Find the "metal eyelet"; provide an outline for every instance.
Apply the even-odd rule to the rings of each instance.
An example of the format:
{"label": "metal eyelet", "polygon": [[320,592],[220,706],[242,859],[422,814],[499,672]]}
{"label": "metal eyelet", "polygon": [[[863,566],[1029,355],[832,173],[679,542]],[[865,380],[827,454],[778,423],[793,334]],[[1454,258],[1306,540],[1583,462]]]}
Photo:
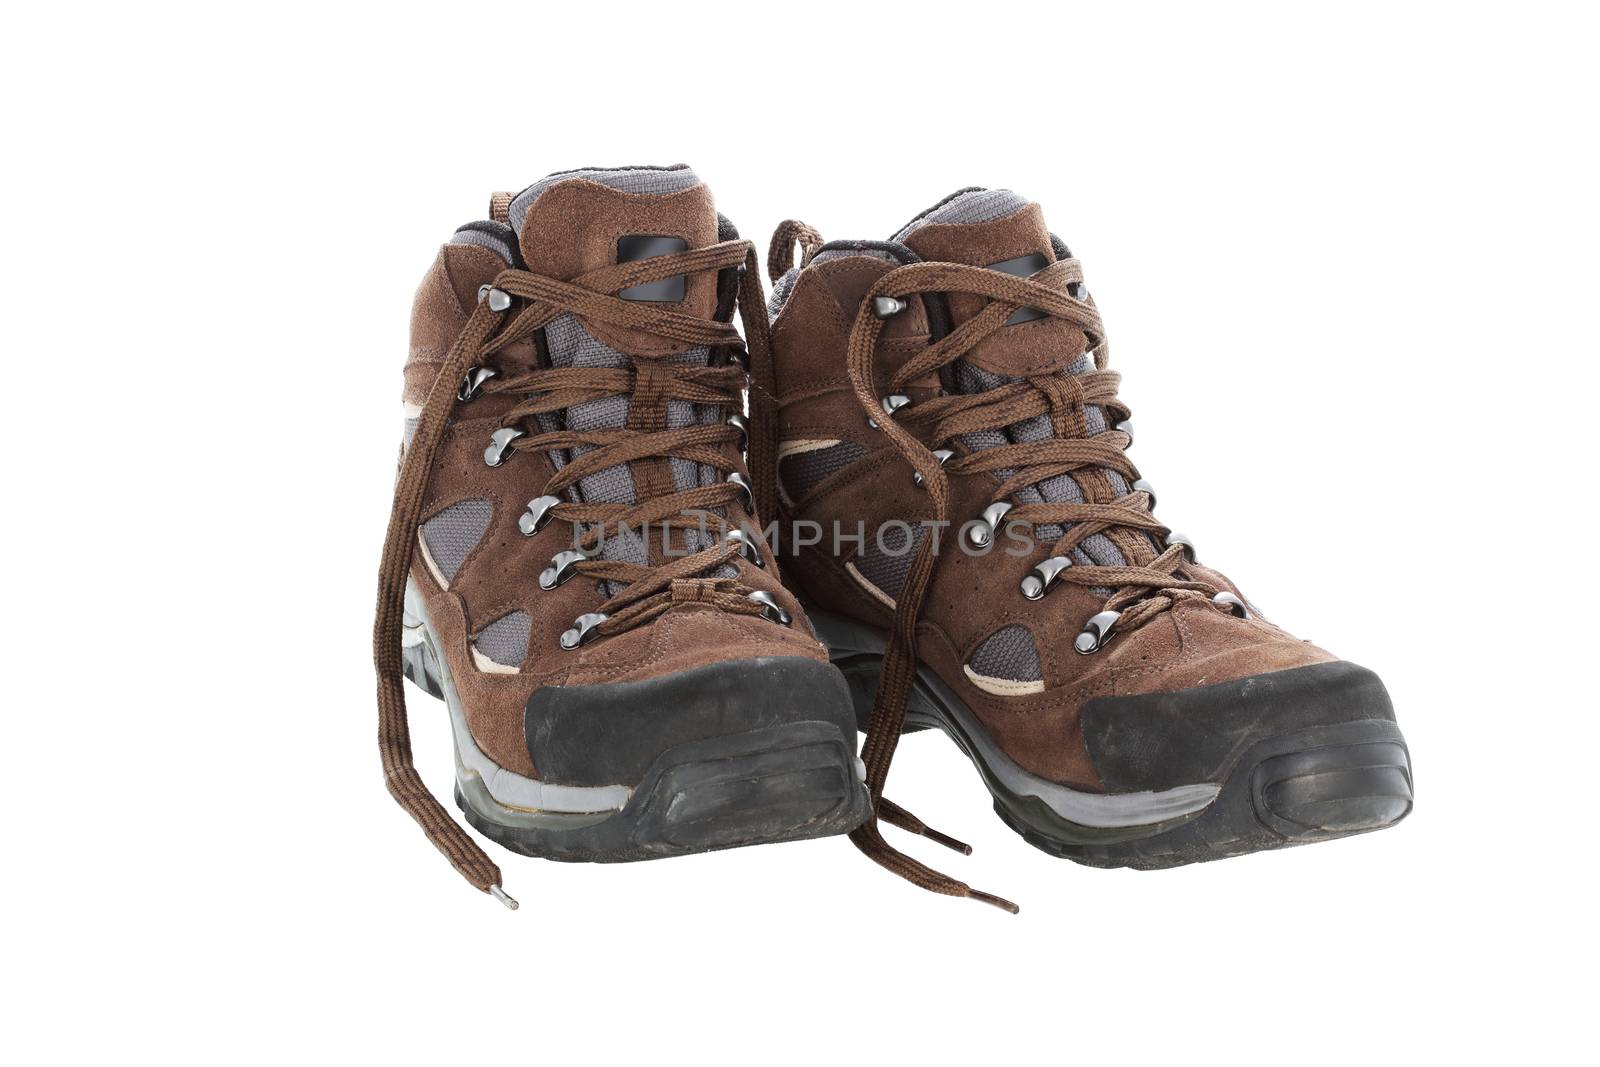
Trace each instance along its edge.
{"label": "metal eyelet", "polygon": [[740,553],[743,559],[757,567],[764,567],[764,562],[758,547],[751,535],[741,528],[734,528],[728,532],[726,539],[738,543]]}
{"label": "metal eyelet", "polygon": [[735,471],[727,475],[725,481],[739,487],[743,506],[746,512],[753,515],[755,511],[755,506],[753,490],[748,480],[742,473]]}
{"label": "metal eyelet", "polygon": [[1242,599],[1234,594],[1223,590],[1214,595],[1212,602],[1224,608],[1237,618],[1247,619],[1251,617],[1248,607]]}
{"label": "metal eyelet", "polygon": [[1090,618],[1074,641],[1074,650],[1080,654],[1087,655],[1096,652],[1110,640],[1113,627],[1120,617],[1120,611],[1103,611]]}
{"label": "metal eyelet", "polygon": [[1156,506],[1156,495],[1153,485],[1148,481],[1142,478],[1135,481],[1130,488],[1130,492],[1144,492],[1149,498],[1149,505],[1148,510],[1153,513]]}
{"label": "metal eyelet", "polygon": [[458,388],[457,398],[461,402],[468,402],[475,398],[479,393],[483,384],[497,375],[497,371],[493,367],[475,366],[466,371]]}
{"label": "metal eyelet", "polygon": [[908,305],[905,300],[887,296],[873,297],[872,304],[873,315],[880,319],[887,319],[904,311]]}
{"label": "metal eyelet", "polygon": [[[937,449],[931,453],[937,460],[940,467],[943,467],[955,454],[953,450],[947,449]],[[920,471],[913,470],[913,480],[915,485],[922,488],[925,480]]]}
{"label": "metal eyelet", "polygon": [[1198,562],[1196,549],[1192,541],[1182,533],[1172,532],[1165,537],[1166,547],[1181,546],[1183,554],[1188,563],[1194,564]]}
{"label": "metal eyelet", "polygon": [[983,549],[992,545],[1000,523],[1013,506],[1010,502],[994,502],[983,510],[979,519],[969,524],[966,528],[968,542],[975,548]]}
{"label": "metal eyelet", "polygon": [[741,452],[747,451],[749,444],[749,428],[748,423],[744,416],[739,414],[732,414],[726,421],[726,425],[733,427],[738,431],[739,435],[737,449]]}
{"label": "metal eyelet", "polygon": [[539,574],[538,581],[540,588],[547,591],[555,589],[571,578],[575,572],[575,565],[579,562],[590,558],[586,553],[572,549],[568,549],[559,552],[551,558],[549,565]]}
{"label": "metal eyelet", "polygon": [[561,648],[569,651],[577,648],[592,638],[596,628],[607,620],[608,616],[602,613],[586,613],[577,617],[573,622],[572,627],[562,633],[559,640]]}
{"label": "metal eyelet", "polygon": [[1133,424],[1131,420],[1124,420],[1115,424],[1114,429],[1125,434],[1129,438],[1127,448],[1131,448],[1133,444],[1134,436]]}
{"label": "metal eyelet", "polygon": [[516,439],[525,435],[523,430],[515,428],[502,428],[492,433],[490,445],[484,450],[484,460],[487,466],[496,468],[502,465],[511,450],[511,443]]}
{"label": "metal eyelet", "polygon": [[552,495],[543,495],[529,502],[525,511],[518,519],[518,528],[524,536],[534,536],[549,522],[551,509],[563,502],[562,498]]}
{"label": "metal eyelet", "polygon": [[[892,415],[901,408],[908,406],[911,402],[910,397],[900,394],[892,394],[880,399],[880,405],[886,414]],[[878,424],[875,419],[868,417],[867,424],[874,429],[879,429]]]}
{"label": "metal eyelet", "polygon": [[511,303],[511,298],[509,294],[491,285],[486,284],[480,286],[478,290],[478,298],[481,303],[486,299],[491,310],[497,312],[502,312],[508,309]]}
{"label": "metal eyelet", "polygon": [[1073,562],[1069,556],[1053,556],[1035,566],[1020,584],[1020,591],[1025,598],[1035,601],[1042,599],[1059,577],[1060,573],[1071,567]]}
{"label": "metal eyelet", "polygon": [[786,626],[791,625],[791,616],[770,594],[762,590],[756,590],[746,595],[749,599],[762,606],[761,617],[767,621]]}

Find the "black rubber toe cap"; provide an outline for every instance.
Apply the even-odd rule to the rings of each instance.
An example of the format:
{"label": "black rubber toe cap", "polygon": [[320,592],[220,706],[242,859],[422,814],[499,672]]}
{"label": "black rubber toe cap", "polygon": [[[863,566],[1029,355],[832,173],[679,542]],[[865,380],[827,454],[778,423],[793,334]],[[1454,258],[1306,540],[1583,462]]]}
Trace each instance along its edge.
{"label": "black rubber toe cap", "polygon": [[856,728],[848,685],[838,669],[827,663],[800,657],[760,657],[716,663],[643,681],[579,686],[545,686],[534,691],[525,710],[525,734],[529,752],[542,781],[573,786],[636,785],[660,755],[675,746],[807,722],[834,724],[853,754]]}
{"label": "black rubber toe cap", "polygon": [[[1318,728],[1365,722],[1394,723],[1394,712],[1388,695],[1378,675],[1355,664],[1339,661],[1256,675],[1203,687],[1133,696],[1098,698],[1085,703],[1082,722],[1089,754],[1108,792],[1159,790],[1205,782],[1223,782],[1243,754],[1260,742]],[[1291,784],[1274,797],[1272,806],[1288,818],[1321,819],[1314,797],[1296,798]]]}

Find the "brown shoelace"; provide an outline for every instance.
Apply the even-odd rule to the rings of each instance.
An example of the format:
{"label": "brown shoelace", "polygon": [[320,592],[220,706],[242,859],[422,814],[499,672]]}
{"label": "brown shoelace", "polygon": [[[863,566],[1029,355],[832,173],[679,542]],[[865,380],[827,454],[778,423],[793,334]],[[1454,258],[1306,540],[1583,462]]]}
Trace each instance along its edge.
{"label": "brown shoelace", "polygon": [[[411,567],[425,490],[466,369],[569,313],[684,343],[735,353],[745,349],[765,388],[751,399],[753,417],[770,424],[772,382],[765,307],[753,247],[748,241],[728,241],[701,249],[606,267],[567,282],[515,269],[499,273],[492,286],[519,300],[502,312],[481,300],[453,344],[428,393],[411,442],[403,458],[380,565],[374,648],[378,690],[380,752],[388,790],[465,879],[514,908],[517,903],[502,891],[500,869],[427,790],[413,764],[403,685],[401,639],[405,583]],[[761,608],[733,578],[694,578],[731,560],[742,550],[736,542],[725,540],[655,567],[612,560],[586,559],[574,564],[575,572],[624,587],[597,609],[609,617],[595,630],[601,636],[645,624],[677,602],[692,600],[740,614],[760,614]],[[735,467],[721,451],[740,431],[726,424],[650,432],[630,429],[525,434],[511,443],[520,452],[589,447],[555,473],[544,492],[556,496],[586,475],[642,458],[680,457],[729,473]],[[632,504],[560,503],[549,514],[586,529],[580,548],[592,548],[601,525],[653,523],[672,528],[696,527],[739,500],[743,492],[732,482],[673,492]],[[487,384],[494,391],[531,394],[504,416],[506,426],[591,399],[632,394],[641,375],[626,368],[543,369]],[[740,267],[736,302],[747,336],[743,343],[733,325],[618,298],[619,291],[663,278]],[[745,373],[737,366],[702,367],[634,356],[662,397],[737,408]],[[751,440],[753,490],[759,507],[775,499],[775,473],[756,464],[771,461],[771,431],[761,446]]]}
{"label": "brown shoelace", "polygon": [[[1066,555],[1090,536],[1104,532],[1131,563],[1126,566],[1075,565],[1059,573],[1062,580],[1112,591],[1105,609],[1122,611],[1114,630],[1132,630],[1181,599],[1212,596],[1214,587],[1176,575],[1185,558],[1177,545],[1157,554],[1149,535],[1169,533],[1150,513],[1150,501],[1144,491],[1115,495],[1105,472],[1115,471],[1131,483],[1138,475],[1127,456],[1128,434],[1114,430],[1086,437],[1084,409],[1094,404],[1124,419],[1128,410],[1115,398],[1119,375],[1106,370],[1107,346],[1100,318],[1092,303],[1071,298],[1065,287],[1082,281],[1081,264],[1072,259],[1056,262],[1026,280],[981,267],[942,263],[917,263],[898,267],[879,278],[863,299],[851,331],[846,357],[848,376],[861,407],[921,476],[938,524],[949,521],[949,476],[960,473],[1010,471],[994,495],[998,500],[1053,476],[1074,475],[1084,490],[1084,502],[1023,503],[1006,514],[1007,523],[1060,524],[1064,529],[1050,554]],[[885,323],[873,313],[874,297],[909,298],[925,292],[964,293],[988,299],[985,308],[905,363],[889,380],[887,393],[894,394],[961,358],[1024,306],[1070,321],[1085,331],[1094,354],[1095,370],[1070,376],[1055,368],[975,394],[943,395],[907,406],[886,417],[874,373],[874,352]],[[916,552],[897,599],[894,628],[887,648],[863,753],[877,818],[950,845],[950,841],[883,798],[883,789],[903,726],[917,668],[916,626],[935,563],[935,538],[925,538]],[[850,835],[857,847],[881,865],[929,891],[977,899],[1016,912],[1016,905],[929,868],[886,843],[874,819]],[[1059,435],[1048,441],[1003,445],[954,456],[942,465],[932,450],[973,432],[1001,429],[1039,415],[1050,415]]]}
{"label": "brown shoelace", "polygon": [[795,264],[794,252],[797,242],[800,247],[800,262],[801,266],[807,265],[824,243],[822,236],[816,229],[799,220],[790,219],[781,222],[774,232],[768,248],[768,274],[771,281],[775,283]]}

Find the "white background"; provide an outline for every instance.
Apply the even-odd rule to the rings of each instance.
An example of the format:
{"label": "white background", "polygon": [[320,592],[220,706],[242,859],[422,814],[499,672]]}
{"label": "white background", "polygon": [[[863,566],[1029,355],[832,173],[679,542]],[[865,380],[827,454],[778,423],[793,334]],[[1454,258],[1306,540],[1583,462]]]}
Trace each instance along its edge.
{"label": "white background", "polygon": [[[1570,1061],[1593,1053],[1595,685],[1596,31],[1580,15],[1538,5],[1126,6],[662,3],[651,5],[27,5],[10,9],[0,53],[4,113],[6,613],[4,962],[7,1060],[322,1061],[859,1063],[924,1054],[966,1063]],[[798,215],[833,237],[880,238],[958,186],[1008,186],[1036,199],[1085,265],[1139,429],[1135,461],[1160,489],[1162,518],[1187,532],[1279,622],[1384,675],[1413,751],[1419,804],[1401,827],[1358,839],[1158,873],[1091,870],[1038,853],[1000,824],[973,770],[942,737],[919,735],[903,744],[889,791],[933,824],[976,844],[972,858],[910,845],[941,868],[1023,904],[1019,918],[904,885],[837,839],[625,866],[550,865],[493,850],[523,908],[513,915],[463,884],[382,789],[369,641],[376,566],[389,504],[410,296],[442,239],[483,212],[487,195],[575,165],[681,162],[711,181],[722,210],[763,247],[774,223]],[[411,692],[419,765],[447,796],[450,756],[442,707]]]}

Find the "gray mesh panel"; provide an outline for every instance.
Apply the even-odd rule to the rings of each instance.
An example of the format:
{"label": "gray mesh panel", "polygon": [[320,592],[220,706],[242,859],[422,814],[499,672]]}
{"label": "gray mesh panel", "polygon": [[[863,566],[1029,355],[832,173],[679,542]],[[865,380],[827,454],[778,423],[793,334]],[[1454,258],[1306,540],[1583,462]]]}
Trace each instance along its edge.
{"label": "gray mesh panel", "polygon": [[1022,681],[1034,681],[1042,678],[1040,659],[1031,633],[1022,625],[1009,625],[995,632],[976,649],[968,664],[977,673],[988,677]]}
{"label": "gray mesh panel", "polygon": [[[572,314],[563,314],[547,325],[545,332],[552,366],[558,368],[581,367],[625,368],[630,365],[627,357],[592,337]],[[629,405],[626,397],[609,397],[575,405],[565,410],[568,429],[584,432],[621,428],[627,423]],[[635,503],[633,480],[626,466],[618,465],[580,479],[579,486],[585,500],[615,503]],[[572,450],[575,456],[590,450],[589,446],[581,446]]]}
{"label": "gray mesh panel", "polygon": [[830,447],[801,452],[786,456],[779,462],[780,476],[785,490],[792,500],[797,500],[826,478],[861,458],[866,453],[862,447],[852,442],[841,442]]}
{"label": "gray mesh panel", "polygon": [[[718,409],[713,405],[697,404],[679,400],[669,400],[666,405],[665,420],[668,429],[680,429],[688,426],[713,424],[717,421]],[[670,457],[670,463],[676,488],[683,489],[707,486],[715,483],[718,478],[716,470],[710,466],[680,457]],[[703,366],[709,365],[709,348],[695,347],[674,358],[675,362]]]}
{"label": "gray mesh panel", "polygon": [[[563,314],[546,326],[545,333],[551,365],[556,368],[583,367],[623,368],[630,365],[626,356],[597,340],[584,329],[573,314]],[[629,411],[629,399],[620,396],[579,403],[564,410],[567,429],[584,432],[621,428],[626,425]],[[575,497],[588,502],[631,504],[637,501],[632,475],[625,464],[604,469],[578,480]],[[624,531],[607,529],[601,558],[643,564],[648,558],[646,546],[639,538]],[[557,429],[562,421],[553,413],[541,419],[541,427],[547,430]],[[622,586],[609,582],[602,585],[607,596],[615,595]],[[577,446],[572,451],[573,458],[592,450],[592,446]],[[557,468],[564,464],[560,456],[555,456]]]}
{"label": "gray mesh panel", "polygon": [[552,174],[534,183],[517,195],[509,206],[508,222],[519,231],[533,202],[546,190],[562,181],[580,179],[598,183],[625,193],[637,195],[663,195],[679,192],[700,183],[700,179],[684,164],[667,167],[638,166],[613,168],[583,168]]}
{"label": "gray mesh panel", "polygon": [[[965,435],[962,440],[969,448],[976,450],[1010,442],[1023,443],[1051,439],[1055,434],[1049,417],[1041,415],[1011,425],[1004,432],[994,431]],[[1019,503],[1060,502],[1083,502],[1082,490],[1070,475],[1059,475],[1019,491],[1015,496]],[[1073,555],[1078,563],[1120,567],[1128,563],[1110,539],[1100,533],[1085,539]],[[1005,384],[1007,378],[972,365],[963,360],[955,365],[955,386],[962,393],[977,393]],[[1085,408],[1086,431],[1090,437],[1107,429],[1103,409],[1091,404]],[[1094,366],[1092,357],[1085,353],[1061,372],[1076,375],[1088,373]],[[1035,531],[1041,540],[1048,542],[1058,539],[1065,532],[1058,524],[1043,524]],[[1114,490],[1126,492],[1126,484],[1120,476],[1113,473],[1110,478]],[[996,473],[1002,481],[1014,474],[1014,470],[1003,470]]]}
{"label": "gray mesh panel", "polygon": [[496,663],[512,667],[519,667],[527,655],[532,622],[528,614],[518,611],[491,622],[478,633],[473,640],[474,647],[484,656]]}
{"label": "gray mesh panel", "polygon": [[447,582],[452,581],[465,559],[481,540],[490,523],[493,509],[489,501],[475,499],[459,502],[441,511],[422,525],[422,534],[430,556]]}
{"label": "gray mesh panel", "polygon": [[[571,314],[559,316],[546,327],[546,339],[552,367],[629,367],[628,357],[591,336]],[[625,427],[629,416],[629,400],[624,397],[610,397],[571,406],[565,414],[568,429],[583,432]],[[599,471],[580,480],[578,487],[585,501],[629,504],[637,501],[632,475],[624,464]],[[698,405],[682,401],[669,401],[666,406],[666,427],[673,429],[716,421],[717,410],[713,405]],[[715,483],[718,477],[714,468],[675,456],[670,460],[675,486],[681,490]],[[643,544],[636,539],[614,539],[608,536],[604,557],[643,564],[646,558]],[[695,347],[674,358],[679,362],[705,366],[709,359],[709,348]],[[692,551],[705,547],[696,531],[688,535],[687,547]],[[575,456],[591,450],[586,446],[573,449]]]}
{"label": "gray mesh panel", "polygon": [[852,561],[858,572],[871,583],[892,598],[897,598],[918,548],[929,531],[923,527],[913,527],[909,539],[904,528],[896,526],[884,530],[882,536],[884,548],[880,549],[877,534],[870,532],[865,546]]}

